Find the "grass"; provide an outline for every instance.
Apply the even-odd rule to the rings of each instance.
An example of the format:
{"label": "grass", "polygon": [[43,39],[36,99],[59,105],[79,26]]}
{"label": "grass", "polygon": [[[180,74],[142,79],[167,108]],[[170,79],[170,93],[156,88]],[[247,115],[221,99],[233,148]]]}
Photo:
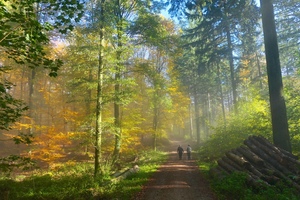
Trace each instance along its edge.
{"label": "grass", "polygon": [[217,196],[219,200],[266,200],[270,199],[279,200],[296,200],[300,199],[300,195],[294,189],[287,186],[286,184],[282,183],[272,186],[261,185],[255,188],[248,185],[247,181],[247,177],[245,173],[238,172],[228,175],[221,179],[214,179],[209,176],[209,172],[210,168],[215,166],[215,164],[206,162],[198,162],[199,167],[202,172],[211,183],[211,187]]}
{"label": "grass", "polygon": [[111,176],[99,176],[95,181],[93,177],[93,166],[90,164],[77,164],[67,165],[67,164],[56,170],[43,172],[37,171],[31,176],[24,178],[20,181],[4,178],[0,179],[0,197],[4,200],[43,200],[47,199],[56,200],[79,200],[102,199],[120,199],[124,200],[129,199],[141,189],[143,184],[146,182],[153,172],[155,172],[160,163],[166,160],[166,155],[161,152],[143,152],[140,156],[138,164],[140,168],[139,171],[118,182],[113,182]]}

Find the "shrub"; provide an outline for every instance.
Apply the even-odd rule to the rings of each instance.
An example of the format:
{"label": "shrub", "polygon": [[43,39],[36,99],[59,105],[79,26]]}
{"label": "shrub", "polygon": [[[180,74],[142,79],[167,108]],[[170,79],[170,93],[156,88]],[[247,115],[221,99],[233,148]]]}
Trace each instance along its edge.
{"label": "shrub", "polygon": [[242,102],[239,107],[238,114],[234,114],[229,115],[226,119],[226,126],[221,121],[217,126],[213,128],[214,132],[206,142],[201,145],[200,152],[200,158],[207,161],[212,160],[216,160],[221,157],[222,157],[224,153],[230,150],[238,147],[242,145],[244,140],[248,138],[251,135],[262,135],[267,138],[271,139],[271,129],[270,114],[268,110],[268,106],[266,101],[259,99],[255,99],[250,102]]}

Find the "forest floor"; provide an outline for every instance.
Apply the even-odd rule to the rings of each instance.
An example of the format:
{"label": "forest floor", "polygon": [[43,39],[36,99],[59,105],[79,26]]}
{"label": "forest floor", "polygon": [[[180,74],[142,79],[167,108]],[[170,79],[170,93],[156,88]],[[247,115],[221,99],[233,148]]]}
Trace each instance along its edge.
{"label": "forest floor", "polygon": [[187,144],[186,142],[182,143],[179,141],[172,141],[170,146],[169,146],[162,150],[169,152],[168,153],[169,156],[167,161],[159,167],[159,168],[149,180],[143,187],[142,191],[137,194],[133,199],[136,200],[190,200],[198,199],[196,200],[217,200],[216,196],[211,189],[209,184],[199,169],[197,165],[195,157],[190,160],[187,159],[186,151],[184,152],[182,160],[179,160],[178,156],[176,151],[179,144],[186,150]]}

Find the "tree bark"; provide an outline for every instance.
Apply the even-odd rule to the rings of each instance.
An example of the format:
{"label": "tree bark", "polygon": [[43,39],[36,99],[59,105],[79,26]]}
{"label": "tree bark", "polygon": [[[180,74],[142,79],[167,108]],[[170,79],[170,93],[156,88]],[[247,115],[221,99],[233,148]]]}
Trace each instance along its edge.
{"label": "tree bark", "polygon": [[220,72],[220,67],[218,62],[217,64],[217,73],[219,88],[220,95],[220,99],[222,107],[222,113],[224,125],[225,130],[226,128],[226,118],[225,109],[224,100],[223,93],[222,84]]}
{"label": "tree bark", "polygon": [[283,90],[282,77],[279,56],[277,37],[275,24],[274,17],[274,12],[273,7],[272,0],[260,0],[262,13],[262,19],[264,36],[265,50],[267,66],[268,81],[272,121],[273,139],[275,145],[290,152],[292,151],[289,134],[287,118],[285,101],[283,95]]}
{"label": "tree bark", "polygon": [[218,165],[224,170],[229,173],[233,173],[234,172],[238,170],[231,165],[225,162],[225,161],[221,159],[217,161]]}
{"label": "tree bark", "polygon": [[103,23],[104,19],[104,6],[105,0],[101,0],[100,15],[101,20],[99,36],[100,43],[99,46],[99,52],[98,69],[97,80],[98,78],[97,89],[97,95],[96,116],[96,122],[95,139],[94,148],[95,148],[94,169],[94,179],[98,176],[100,168],[101,153],[101,149],[102,129],[102,97],[103,77],[103,69],[104,65],[103,60],[103,54],[104,34],[104,27]]}
{"label": "tree bark", "polygon": [[122,39],[122,17],[121,17],[117,20],[119,20],[117,28],[118,36],[118,43],[117,58],[118,62],[116,66],[115,81],[115,90],[114,109],[114,116],[115,134],[115,144],[113,156],[113,163],[115,163],[119,158],[122,142],[122,138],[121,119],[120,109],[121,97],[120,99],[121,87],[120,83],[121,77],[121,62],[120,64],[121,58],[121,49],[123,45],[121,41]]}
{"label": "tree bark", "polygon": [[245,147],[238,147],[240,148],[235,149],[239,152],[244,156],[256,166],[259,167],[263,167],[265,165],[264,161],[255,154],[252,152],[251,152],[249,148]]}
{"label": "tree bark", "polygon": [[228,18],[227,17],[228,13],[229,12],[225,11],[225,26],[227,42],[228,50],[228,56],[230,68],[230,75],[232,90],[233,104],[235,113],[237,113],[237,104],[236,106],[237,100],[237,95],[236,84],[234,68],[233,54],[233,50],[231,36],[229,24]]}
{"label": "tree bark", "polygon": [[193,124],[192,111],[191,104],[189,104],[189,119],[190,125],[189,123],[190,127],[189,125],[190,131],[190,136],[193,140],[194,134]]}
{"label": "tree bark", "polygon": [[226,156],[230,159],[236,163],[241,167],[244,168],[248,168],[250,165],[251,164],[242,157],[240,157],[234,154],[234,153],[229,152],[225,154],[227,155]]}
{"label": "tree bark", "polygon": [[248,139],[245,142],[245,143],[252,151],[258,155],[268,163],[270,164],[268,165],[282,173],[292,174],[289,170],[279,163],[278,162],[277,160],[272,157],[271,157],[263,150]]}
{"label": "tree bark", "polygon": [[153,135],[152,133],[153,138],[152,138],[153,140],[153,144],[152,142],[153,148],[153,150],[156,151],[157,147],[157,138],[158,124],[158,120],[159,112],[157,107],[159,106],[155,104],[154,108],[153,112],[154,110],[153,123],[152,127],[153,131]]}
{"label": "tree bark", "polygon": [[194,99],[195,115],[196,130],[197,144],[198,146],[200,143],[200,111],[198,99],[198,95],[195,87],[194,90]]}
{"label": "tree bark", "polygon": [[29,129],[28,130],[28,134],[32,134],[33,132],[34,118],[33,99],[34,89],[34,85],[36,73],[36,69],[34,67],[32,70],[31,68],[28,79],[29,88],[28,105],[29,107],[28,112],[28,116],[30,120],[30,125],[31,125]]}

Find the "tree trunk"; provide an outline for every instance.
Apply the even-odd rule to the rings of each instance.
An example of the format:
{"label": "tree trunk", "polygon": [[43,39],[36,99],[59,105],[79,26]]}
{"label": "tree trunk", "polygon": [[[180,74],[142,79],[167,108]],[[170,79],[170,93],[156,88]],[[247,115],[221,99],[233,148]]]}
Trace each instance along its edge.
{"label": "tree trunk", "polygon": [[[114,115],[115,135],[115,143],[113,157],[113,163],[117,161],[119,159],[120,149],[121,151],[122,135],[121,124],[120,105],[120,100],[121,102],[120,95],[121,91],[120,93],[121,88],[120,83],[121,76],[120,63],[117,63],[115,77],[115,91],[114,110]],[[121,53],[118,49],[117,56],[117,60],[120,61],[121,57]],[[120,41],[119,43],[118,41],[118,46],[120,49],[122,45]],[[118,33],[118,39],[119,41],[121,40],[121,36]]]}
{"label": "tree trunk", "polygon": [[242,146],[238,148],[237,147],[237,152],[241,153],[244,157],[250,161],[256,165],[254,166],[260,167],[260,168],[264,167],[265,164],[263,160],[255,154],[247,147]]}
{"label": "tree trunk", "polygon": [[[92,90],[88,88],[87,90],[87,94],[85,98],[85,110],[86,116],[92,115],[91,114],[91,106],[92,94]],[[84,143],[85,149],[85,154],[87,154],[90,143],[88,140],[89,139],[85,139]],[[89,69],[89,79],[88,79],[91,84],[94,80],[93,81],[93,76],[92,69]],[[92,127],[88,126],[86,131],[87,133],[91,133],[91,128]],[[73,108],[74,110],[76,109],[74,108]]]}
{"label": "tree trunk", "polygon": [[[122,139],[121,122],[120,107],[119,100],[116,101],[118,102],[114,102],[114,116],[115,134],[115,143],[113,157],[113,163],[117,161],[119,158],[119,156],[121,148]],[[120,90],[120,86],[121,85],[117,84],[115,86],[115,91],[116,95],[119,95]],[[114,97],[117,98],[118,100],[118,97]]]}
{"label": "tree trunk", "polygon": [[[113,162],[115,162],[119,159],[119,155],[121,150],[122,140],[121,116],[120,109],[121,100],[120,96],[121,92],[121,82],[120,84],[121,78],[121,65],[122,59],[121,57],[123,44],[122,40],[123,28],[123,16],[121,12],[121,10],[122,9],[118,10],[116,14],[117,18],[117,28],[116,26],[117,32],[117,57],[116,55],[117,61],[115,77],[115,89],[114,110],[114,115],[115,135],[115,144],[113,156]],[[122,8],[121,1],[116,1],[118,8]]]}
{"label": "tree trunk", "polygon": [[272,0],[260,0],[262,13],[262,19],[264,36],[265,50],[267,66],[268,80],[270,101],[272,122],[273,140],[275,145],[290,152],[292,151],[288,127],[286,108],[285,101],[283,95],[283,90],[282,77],[279,57],[278,46],[275,24],[274,18],[274,14]]}
{"label": "tree trunk", "polygon": [[156,151],[157,147],[157,137],[158,121],[158,110],[157,105],[155,105],[154,110],[153,125],[153,145],[152,143],[153,147],[153,150]]}
{"label": "tree trunk", "polygon": [[202,113],[203,111],[203,117],[202,117],[204,128],[205,126],[205,133],[203,135],[206,140],[209,137],[210,133],[210,129],[209,125],[213,124],[212,123],[212,112],[210,95],[211,94],[207,93],[205,98],[204,98],[206,103],[203,106]]}
{"label": "tree trunk", "polygon": [[258,55],[256,51],[256,57],[257,63],[258,73],[260,89],[263,90],[262,75],[261,68]]}
{"label": "tree trunk", "polygon": [[217,75],[219,84],[220,98],[221,103],[222,107],[222,112],[224,127],[226,130],[226,117],[225,110],[224,99],[223,94],[222,83],[220,73],[220,67],[218,62],[217,65]]}
{"label": "tree trunk", "polygon": [[103,76],[103,66],[104,68],[103,59],[103,54],[104,34],[104,28],[103,24],[104,16],[104,4],[105,0],[101,0],[100,10],[101,8],[100,16],[102,20],[101,19],[99,38],[100,42],[99,47],[99,53],[98,68],[98,72],[97,76],[98,80],[97,87],[97,97],[96,116],[96,120],[95,141],[95,149],[94,168],[94,179],[98,176],[100,168],[101,153],[101,149],[102,129],[102,96]]}
{"label": "tree trunk", "polygon": [[[232,43],[230,30],[229,23],[226,16],[225,23],[226,33],[228,49],[228,56],[230,68],[230,76],[232,89],[232,93],[233,101],[234,110],[237,114],[237,109],[236,105],[237,99],[237,94],[236,85],[234,68],[233,55]],[[228,13],[224,14],[227,15],[227,14]]]}
{"label": "tree trunk", "polygon": [[189,129],[190,127],[189,133],[190,131],[190,136],[193,140],[194,135],[193,137],[194,134],[193,131],[194,133],[193,128],[193,124],[192,111],[191,104],[189,104],[189,118],[190,124]]}
{"label": "tree trunk", "polygon": [[34,86],[34,82],[36,73],[36,69],[32,68],[34,69],[31,69],[31,73],[29,73],[28,81],[29,87],[28,105],[29,107],[28,112],[28,116],[30,120],[30,129],[28,129],[28,134],[32,134],[33,132],[34,117],[33,110],[34,112],[33,106],[34,108],[33,103]]}
{"label": "tree trunk", "polygon": [[194,90],[194,98],[195,114],[195,118],[196,128],[197,144],[198,146],[200,143],[200,109],[199,105],[197,92],[195,88]]}

